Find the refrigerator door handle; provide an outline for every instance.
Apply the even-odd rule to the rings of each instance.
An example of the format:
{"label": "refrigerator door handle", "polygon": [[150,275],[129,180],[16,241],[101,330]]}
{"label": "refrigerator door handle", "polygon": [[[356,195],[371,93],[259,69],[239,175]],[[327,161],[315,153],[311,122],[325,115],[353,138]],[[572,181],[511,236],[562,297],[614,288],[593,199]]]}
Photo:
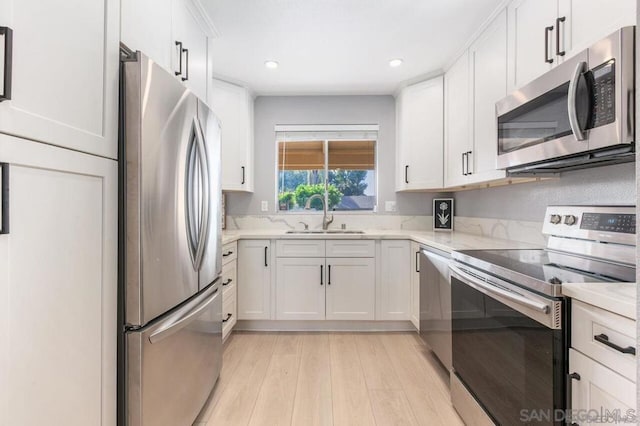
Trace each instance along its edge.
{"label": "refrigerator door handle", "polygon": [[196,115],[194,119],[194,124],[198,153],[198,157],[200,164],[200,189],[201,187],[200,195],[201,215],[200,228],[198,231],[198,241],[195,259],[195,264],[196,270],[200,269],[204,256],[204,252],[207,244],[210,218],[210,198],[209,164],[204,135],[199,121]]}
{"label": "refrigerator door handle", "polygon": [[157,343],[163,340],[178,331],[190,324],[197,316],[209,307],[216,297],[219,297],[218,291],[220,287],[216,287],[212,293],[202,302],[190,311],[176,318],[169,318],[154,332],[148,337],[151,344]]}
{"label": "refrigerator door handle", "polygon": [[198,221],[194,207],[197,196],[197,180],[196,176],[197,172],[196,162],[198,161],[197,142],[193,136],[197,131],[194,121],[192,125],[190,140],[187,148],[185,174],[185,216],[188,247],[194,269],[197,269],[196,255],[198,242],[197,238]]}

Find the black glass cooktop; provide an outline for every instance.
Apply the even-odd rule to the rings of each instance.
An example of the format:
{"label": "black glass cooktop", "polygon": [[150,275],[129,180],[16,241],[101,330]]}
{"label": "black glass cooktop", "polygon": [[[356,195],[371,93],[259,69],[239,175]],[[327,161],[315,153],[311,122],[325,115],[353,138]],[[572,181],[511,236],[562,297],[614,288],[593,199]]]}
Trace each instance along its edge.
{"label": "black glass cooktop", "polygon": [[613,282],[635,282],[635,271],[633,267],[590,259],[541,249],[533,250],[467,250],[459,251],[465,259],[476,266],[499,275],[500,271],[519,274],[550,284],[557,285],[564,283]]}

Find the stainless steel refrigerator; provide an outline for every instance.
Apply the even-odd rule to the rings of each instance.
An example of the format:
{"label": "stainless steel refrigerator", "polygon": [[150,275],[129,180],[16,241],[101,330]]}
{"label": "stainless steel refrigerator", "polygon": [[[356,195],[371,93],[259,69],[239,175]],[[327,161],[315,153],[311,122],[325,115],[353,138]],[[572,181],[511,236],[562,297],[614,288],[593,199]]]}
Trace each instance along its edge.
{"label": "stainless steel refrigerator", "polygon": [[191,425],[210,394],[219,375],[222,355],[221,225],[220,123],[207,106],[174,77],[139,51],[123,58],[121,70],[121,220],[121,315],[123,323],[121,379],[121,423],[134,426]]}

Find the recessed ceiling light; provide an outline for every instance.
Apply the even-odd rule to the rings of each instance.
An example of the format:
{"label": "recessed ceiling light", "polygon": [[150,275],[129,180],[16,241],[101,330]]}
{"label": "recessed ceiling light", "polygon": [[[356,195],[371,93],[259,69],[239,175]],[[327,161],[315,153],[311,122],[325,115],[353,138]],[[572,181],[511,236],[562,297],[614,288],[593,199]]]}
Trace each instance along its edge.
{"label": "recessed ceiling light", "polygon": [[277,61],[269,60],[267,61],[264,62],[265,67],[270,69],[274,69],[278,68],[278,64],[279,65]]}
{"label": "recessed ceiling light", "polygon": [[390,61],[389,64],[392,67],[397,67],[403,64],[403,60],[399,58],[397,58]]}

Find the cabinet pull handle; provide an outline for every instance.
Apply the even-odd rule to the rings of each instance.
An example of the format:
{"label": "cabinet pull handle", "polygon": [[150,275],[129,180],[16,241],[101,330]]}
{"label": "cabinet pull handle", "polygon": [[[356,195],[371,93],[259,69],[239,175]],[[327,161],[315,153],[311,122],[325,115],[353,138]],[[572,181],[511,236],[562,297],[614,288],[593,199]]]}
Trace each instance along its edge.
{"label": "cabinet pull handle", "polygon": [[232,313],[228,313],[227,316],[227,318],[222,320],[223,323],[227,322],[232,317]]}
{"label": "cabinet pull handle", "polygon": [[264,251],[264,266],[267,267],[268,267],[268,258],[267,260],[268,254],[268,248],[269,247],[265,246]]}
{"label": "cabinet pull handle", "polygon": [[328,285],[331,285],[331,265],[328,265]]}
{"label": "cabinet pull handle", "polygon": [[320,284],[322,287],[323,283],[323,265],[320,265]]}
{"label": "cabinet pull handle", "polygon": [[420,264],[419,255],[420,255],[420,251],[416,251],[416,261],[415,272],[419,273],[420,272],[419,268]]}
{"label": "cabinet pull handle", "polygon": [[472,155],[472,151],[468,151],[466,157],[466,173],[467,175],[471,175],[472,173],[470,170],[470,155]]}
{"label": "cabinet pull handle", "polygon": [[223,257],[227,257],[233,254],[233,251],[229,251],[227,252],[222,254]]}
{"label": "cabinet pull handle", "polygon": [[466,176],[465,167],[465,159],[466,153],[462,153],[461,156],[462,165],[461,163],[462,176]]}
{"label": "cabinet pull handle", "polygon": [[602,333],[598,335],[594,335],[594,339],[599,342],[613,349],[622,353],[636,355],[636,350],[634,347],[630,346],[624,348],[616,344],[609,341],[609,337],[605,334]]}
{"label": "cabinet pull handle", "polygon": [[244,185],[245,183],[245,166],[241,166],[242,174],[242,179],[241,184]]}
{"label": "cabinet pull handle", "polygon": [[556,55],[559,56],[563,56],[567,53],[563,49],[561,52],[560,47],[560,43],[561,27],[561,23],[565,23],[566,17],[562,16],[564,17],[558,17],[556,20]]}
{"label": "cabinet pull handle", "polygon": [[7,27],[0,27],[0,33],[4,38],[4,54],[3,73],[4,77],[3,84],[3,90],[0,96],[0,102],[11,99],[12,85],[12,58],[13,36],[13,32],[11,28]]}
{"label": "cabinet pull handle", "polygon": [[545,27],[545,38],[544,36],[545,43],[545,58],[544,58],[546,63],[553,63],[553,58],[549,58],[549,36],[550,32],[552,32],[554,28],[554,26],[549,26]]}
{"label": "cabinet pull handle", "polygon": [[179,55],[179,71],[174,71],[175,75],[178,76],[182,74],[182,63],[183,65],[182,58],[183,49],[182,46],[182,42],[180,41],[175,41],[175,45],[178,47]]}
{"label": "cabinet pull handle", "polygon": [[581,380],[581,376],[577,373],[574,372],[574,373],[569,374],[568,376],[570,380],[575,380],[579,381]]}
{"label": "cabinet pull handle", "polygon": [[230,277],[229,279],[221,284],[224,286],[226,286],[230,284],[233,281]]}
{"label": "cabinet pull handle", "polygon": [[5,163],[0,163],[0,234],[9,234],[9,213],[10,215],[9,206],[9,164]]}
{"label": "cabinet pull handle", "polygon": [[405,165],[405,183],[407,184],[409,183],[408,176],[408,171],[409,165]]}
{"label": "cabinet pull handle", "polygon": [[183,51],[184,52],[186,57],[185,60],[185,68],[186,72],[185,73],[185,77],[181,77],[182,81],[187,81],[189,78],[189,50],[185,48]]}

